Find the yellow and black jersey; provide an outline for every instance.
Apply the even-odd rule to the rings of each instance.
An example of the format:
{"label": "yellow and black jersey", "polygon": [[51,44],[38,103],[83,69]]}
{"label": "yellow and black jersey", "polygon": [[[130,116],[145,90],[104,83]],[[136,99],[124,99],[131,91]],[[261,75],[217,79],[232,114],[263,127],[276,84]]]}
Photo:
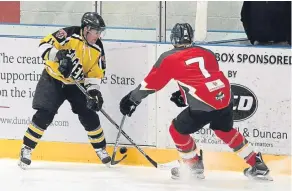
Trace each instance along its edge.
{"label": "yellow and black jersey", "polygon": [[54,78],[61,81],[66,84],[71,84],[72,82],[69,78],[65,79],[58,70],[59,63],[55,62],[48,59],[49,53],[53,47],[59,50],[68,50],[74,66],[72,73],[75,79],[81,80],[84,78],[96,78],[101,79],[104,75],[105,66],[102,63],[102,59],[101,59],[104,54],[103,45],[100,39],[93,45],[89,45],[86,41],[83,36],[81,27],[75,26],[64,28],[59,30],[54,33],[50,34],[41,40],[39,47],[40,52],[42,57],[45,62],[45,66],[48,73],[50,75]]}

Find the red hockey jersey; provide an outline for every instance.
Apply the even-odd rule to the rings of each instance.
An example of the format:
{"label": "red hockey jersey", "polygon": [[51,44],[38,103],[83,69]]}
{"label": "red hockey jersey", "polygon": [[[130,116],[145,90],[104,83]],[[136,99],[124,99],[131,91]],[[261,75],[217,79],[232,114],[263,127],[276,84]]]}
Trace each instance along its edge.
{"label": "red hockey jersey", "polygon": [[144,80],[131,94],[131,99],[138,102],[150,94],[160,90],[173,78],[178,84],[185,101],[190,107],[193,110],[209,111],[222,109],[228,106],[230,102],[231,94],[230,84],[228,80],[220,70],[219,65],[214,54],[209,50],[201,47],[193,46],[194,47],[182,48],[175,48],[162,54]]}

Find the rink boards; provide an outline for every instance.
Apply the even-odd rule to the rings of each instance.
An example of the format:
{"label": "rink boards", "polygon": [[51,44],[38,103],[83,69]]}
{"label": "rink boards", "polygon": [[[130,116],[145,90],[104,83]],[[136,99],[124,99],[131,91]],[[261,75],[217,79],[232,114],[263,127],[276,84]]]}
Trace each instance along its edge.
{"label": "rink boards", "polygon": [[[292,64],[290,49],[271,48],[234,47],[230,46],[204,46],[215,53],[222,69],[231,82],[235,100],[234,113],[235,122],[234,126],[244,135],[257,150],[264,153],[264,158],[269,162],[273,163],[281,173],[291,173],[287,167],[291,162],[291,62]],[[34,112],[31,108],[31,104],[36,84],[43,69],[43,64],[37,49],[39,43],[39,39],[15,38],[0,38],[1,43],[0,52],[0,139],[0,157],[18,158],[22,138]],[[107,69],[106,76],[102,81],[101,88],[105,102],[104,109],[118,124],[122,117],[118,108],[120,99],[139,84],[151,68],[161,53],[170,49],[171,45],[165,44],[104,42],[107,61]],[[168,128],[171,121],[181,110],[168,100],[172,92],[177,90],[176,83],[172,81],[159,93],[151,95],[141,103],[132,117],[125,120],[124,131],[152,157],[159,162],[169,162],[178,158],[176,151],[168,133]],[[42,140],[34,153],[33,158],[43,160],[86,162],[98,162],[94,152],[89,144],[84,128],[79,124],[78,117],[71,113],[70,105],[66,102],[60,109],[53,122],[44,135]],[[194,134],[198,145],[204,150],[204,160],[208,169],[229,170],[242,170],[246,164],[234,154],[230,149],[214,136],[213,132],[206,127]],[[128,156],[123,164],[136,165],[150,165],[134,148],[129,148]],[[101,121],[108,144],[114,143],[117,133],[116,128],[112,125],[100,114]],[[127,140],[122,137],[121,144],[130,144]],[[113,147],[109,147],[110,152]],[[278,167],[283,167],[280,171]]]}

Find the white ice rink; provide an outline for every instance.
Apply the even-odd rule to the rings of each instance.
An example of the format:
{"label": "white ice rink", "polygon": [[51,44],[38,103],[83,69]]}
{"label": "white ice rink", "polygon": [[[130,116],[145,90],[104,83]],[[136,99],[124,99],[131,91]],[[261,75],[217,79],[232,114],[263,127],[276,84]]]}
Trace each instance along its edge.
{"label": "white ice rink", "polygon": [[38,162],[34,161],[30,169],[24,171],[17,167],[17,160],[2,159],[0,162],[0,179],[1,183],[0,185],[1,191],[140,191],[227,191],[284,191],[291,190],[291,181],[290,176],[274,176],[274,182],[261,182],[249,181],[241,173],[233,172],[214,172],[207,171],[205,180],[200,181],[196,180],[184,182],[177,181],[170,179],[170,172],[167,170],[159,170],[149,167],[140,167],[116,166],[109,168],[102,165],[90,164],[63,163],[43,162]]}

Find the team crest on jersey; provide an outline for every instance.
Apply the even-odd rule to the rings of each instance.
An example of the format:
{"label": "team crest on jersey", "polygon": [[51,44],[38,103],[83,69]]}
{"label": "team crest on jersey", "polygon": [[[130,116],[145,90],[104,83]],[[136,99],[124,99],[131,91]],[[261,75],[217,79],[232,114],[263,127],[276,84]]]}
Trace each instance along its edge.
{"label": "team crest on jersey", "polygon": [[225,96],[223,92],[222,94],[221,90],[216,96],[216,100],[218,100],[222,101]]}
{"label": "team crest on jersey", "polygon": [[63,29],[60,29],[56,34],[56,38],[61,39],[68,37],[67,36],[66,30],[65,32]]}

